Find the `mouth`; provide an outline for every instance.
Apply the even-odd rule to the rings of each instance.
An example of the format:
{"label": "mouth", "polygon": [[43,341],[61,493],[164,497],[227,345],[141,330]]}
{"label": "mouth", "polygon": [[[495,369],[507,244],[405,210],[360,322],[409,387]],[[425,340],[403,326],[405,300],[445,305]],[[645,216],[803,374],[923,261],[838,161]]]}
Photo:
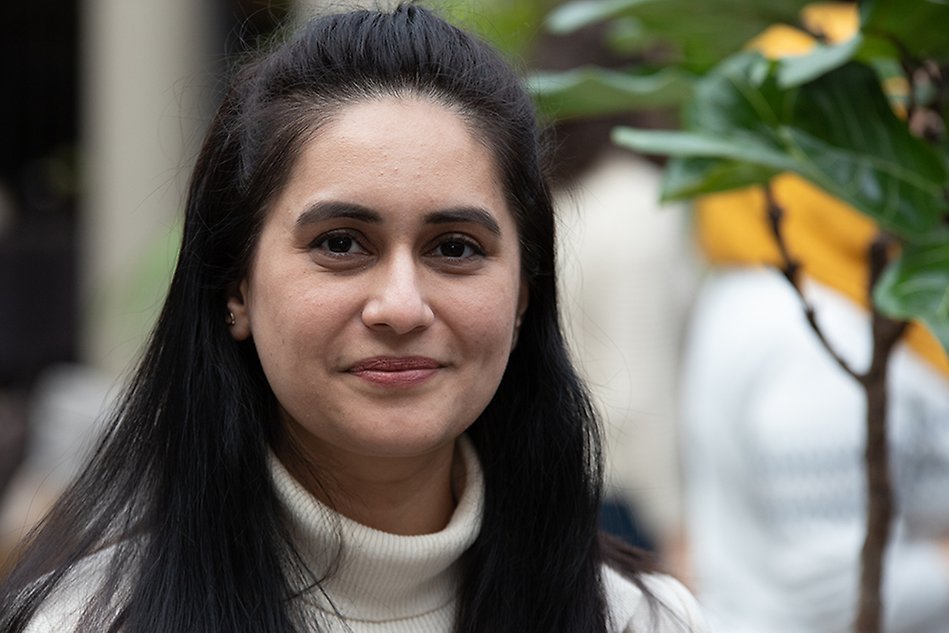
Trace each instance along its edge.
{"label": "mouth", "polygon": [[373,384],[386,387],[410,387],[423,383],[436,374],[444,365],[434,359],[416,356],[408,357],[398,357],[380,356],[365,359],[357,362],[346,371],[351,374]]}

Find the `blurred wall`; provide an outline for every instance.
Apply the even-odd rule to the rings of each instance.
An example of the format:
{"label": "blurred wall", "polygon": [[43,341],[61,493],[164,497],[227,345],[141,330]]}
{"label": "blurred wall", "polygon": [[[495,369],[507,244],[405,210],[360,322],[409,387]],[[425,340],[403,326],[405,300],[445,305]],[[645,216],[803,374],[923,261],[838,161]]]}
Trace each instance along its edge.
{"label": "blurred wall", "polygon": [[174,227],[183,207],[187,178],[206,120],[214,84],[212,52],[214,28],[210,3],[179,0],[156,2],[129,2],[125,0],[90,0],[83,5],[81,32],[84,85],[82,106],[83,186],[80,233],[82,254],[81,357],[89,364],[114,375],[125,370],[141,345],[159,310],[175,252]]}

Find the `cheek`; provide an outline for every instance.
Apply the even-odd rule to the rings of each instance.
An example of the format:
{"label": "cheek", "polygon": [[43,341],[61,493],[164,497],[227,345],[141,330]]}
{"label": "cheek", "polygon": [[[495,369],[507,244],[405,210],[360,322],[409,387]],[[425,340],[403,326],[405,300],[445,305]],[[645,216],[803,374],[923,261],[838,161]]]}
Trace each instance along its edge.
{"label": "cheek", "polygon": [[308,352],[311,357],[314,347],[326,349],[326,343],[332,340],[346,319],[349,309],[345,296],[339,296],[312,287],[308,288],[293,284],[276,282],[269,285],[261,283],[250,309],[251,333],[262,361],[265,365],[284,366],[299,364]]}
{"label": "cheek", "polygon": [[456,307],[461,317],[459,326],[471,347],[478,350],[484,357],[497,357],[503,364],[509,355],[517,309],[517,289],[509,283],[489,285],[479,291],[468,294]]}
{"label": "cheek", "polygon": [[288,333],[299,330],[317,329],[316,323],[320,322],[324,324],[333,321],[352,299],[353,292],[346,284],[334,283],[300,265],[298,258],[273,259],[272,266],[262,270],[254,279],[253,292],[249,306],[252,327],[287,327]]}

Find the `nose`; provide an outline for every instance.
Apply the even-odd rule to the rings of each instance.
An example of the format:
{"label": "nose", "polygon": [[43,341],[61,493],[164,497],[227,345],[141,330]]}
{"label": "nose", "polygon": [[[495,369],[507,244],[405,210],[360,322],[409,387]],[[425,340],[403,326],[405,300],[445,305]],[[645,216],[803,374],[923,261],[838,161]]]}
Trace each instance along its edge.
{"label": "nose", "polygon": [[416,263],[410,254],[392,256],[388,262],[379,263],[379,272],[374,281],[373,288],[362,310],[362,320],[366,326],[375,329],[389,329],[400,335],[429,327],[434,321],[434,312],[425,297],[419,277],[419,271]]}

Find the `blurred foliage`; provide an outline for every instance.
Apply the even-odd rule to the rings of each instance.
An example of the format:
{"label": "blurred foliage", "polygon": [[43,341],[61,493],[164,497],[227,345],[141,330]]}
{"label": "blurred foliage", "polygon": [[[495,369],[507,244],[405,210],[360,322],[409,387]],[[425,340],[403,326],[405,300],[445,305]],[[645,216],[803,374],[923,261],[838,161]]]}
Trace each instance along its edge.
{"label": "blurred foliage", "polygon": [[691,93],[692,77],[675,68],[669,68],[655,72],[626,72],[587,67],[582,67],[564,72],[535,72],[528,79],[528,84],[535,97],[541,111],[556,118],[568,118],[578,116],[603,116],[628,111],[630,102],[635,102],[638,108],[660,108],[678,105]]}
{"label": "blurred foliage", "polygon": [[776,24],[799,32],[809,42],[810,12],[828,9],[798,0],[708,0],[700,4],[685,0],[575,0],[551,12],[546,25],[555,32],[566,33],[596,23],[608,22],[611,45],[649,52],[664,66],[660,71],[628,73],[586,67],[558,75],[540,74],[531,81],[541,109],[571,115],[595,115],[676,102],[682,104],[682,130],[666,131],[619,128],[614,133],[615,142],[643,153],[672,156],[664,175],[663,198],[680,199],[751,185],[764,185],[779,172],[794,172],[871,217],[901,244],[901,255],[889,265],[874,290],[874,304],[889,317],[922,320],[949,351],[949,144],[946,133],[949,115],[949,4],[942,0],[867,0],[861,3],[856,34],[842,39],[833,33],[815,33],[819,43],[806,46],[799,55],[773,59],[744,50],[748,42]]}
{"label": "blurred foliage", "polygon": [[614,40],[614,44],[645,49],[660,45],[667,50],[669,61],[700,74],[712,67],[724,57],[741,49],[750,39],[771,25],[784,22],[794,23],[807,0],[705,0],[699,3],[692,0],[581,0],[563,5],[550,15],[547,22],[550,29],[558,33],[570,32],[582,27],[605,20],[614,20],[626,35],[626,39]]}
{"label": "blurred foliage", "polygon": [[558,0],[480,0],[476,2],[462,2],[458,0],[432,0],[431,5],[438,8],[445,17],[454,23],[478,34],[514,59],[524,59],[531,49],[546,15],[558,4]]}

